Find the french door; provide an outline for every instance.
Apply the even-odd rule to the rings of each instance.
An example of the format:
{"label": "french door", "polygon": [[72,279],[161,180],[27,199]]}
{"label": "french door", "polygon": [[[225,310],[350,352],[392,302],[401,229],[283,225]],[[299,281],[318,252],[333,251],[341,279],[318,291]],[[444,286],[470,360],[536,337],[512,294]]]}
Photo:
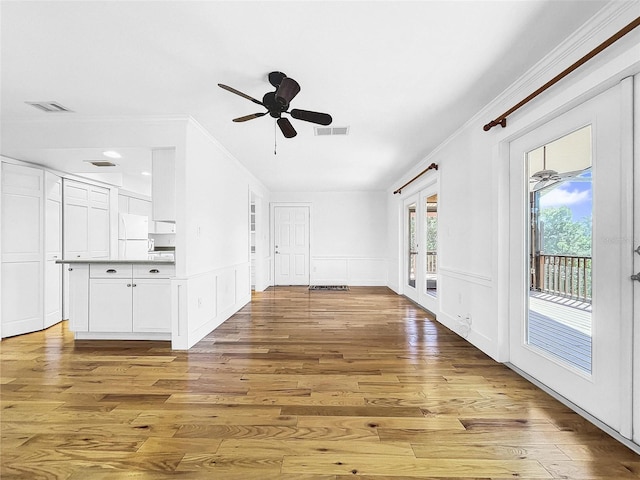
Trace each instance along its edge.
{"label": "french door", "polygon": [[631,135],[631,119],[624,113],[632,103],[632,81],[628,79],[510,143],[510,362],[613,429],[630,439],[632,418],[633,284],[629,275],[633,262],[633,156],[623,148],[623,133]]}
{"label": "french door", "polygon": [[420,226],[418,220],[418,207],[419,195],[417,194],[404,200],[403,204],[404,232],[404,246],[403,251],[404,255],[403,282],[403,290],[404,294],[415,302],[419,302],[418,276],[419,276],[419,230]]}
{"label": "french door", "polygon": [[404,294],[433,313],[437,315],[438,307],[437,235],[437,213],[438,199],[437,186],[433,183],[417,194],[407,198],[403,203],[404,229]]}

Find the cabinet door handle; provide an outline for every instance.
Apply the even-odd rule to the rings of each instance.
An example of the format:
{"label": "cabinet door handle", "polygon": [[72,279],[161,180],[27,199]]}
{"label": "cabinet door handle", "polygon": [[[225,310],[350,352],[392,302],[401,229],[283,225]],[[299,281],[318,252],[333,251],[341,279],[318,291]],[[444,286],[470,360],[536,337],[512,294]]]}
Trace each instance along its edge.
{"label": "cabinet door handle", "polygon": [[107,272],[105,273],[111,273],[109,274],[116,273],[118,272],[114,269],[109,269],[105,271]]}
{"label": "cabinet door handle", "polygon": [[128,282],[127,287],[130,287],[133,286],[129,283]]}
{"label": "cabinet door handle", "polygon": [[69,267],[68,270],[69,271],[73,271],[73,268]]}
{"label": "cabinet door handle", "polygon": [[132,286],[132,287],[136,287],[138,285],[134,283]]}
{"label": "cabinet door handle", "polygon": [[159,270],[157,269],[152,269],[148,272],[151,273],[159,273]]}

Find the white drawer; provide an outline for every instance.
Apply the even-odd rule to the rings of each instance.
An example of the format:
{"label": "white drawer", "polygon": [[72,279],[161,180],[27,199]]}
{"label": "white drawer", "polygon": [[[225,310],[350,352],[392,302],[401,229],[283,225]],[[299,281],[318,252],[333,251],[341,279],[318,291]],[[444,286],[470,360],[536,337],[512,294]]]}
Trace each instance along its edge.
{"label": "white drawer", "polygon": [[136,278],[169,278],[175,276],[175,265],[151,264],[140,264],[133,266],[133,276]]}
{"label": "white drawer", "polygon": [[90,278],[132,278],[132,264],[90,264]]}

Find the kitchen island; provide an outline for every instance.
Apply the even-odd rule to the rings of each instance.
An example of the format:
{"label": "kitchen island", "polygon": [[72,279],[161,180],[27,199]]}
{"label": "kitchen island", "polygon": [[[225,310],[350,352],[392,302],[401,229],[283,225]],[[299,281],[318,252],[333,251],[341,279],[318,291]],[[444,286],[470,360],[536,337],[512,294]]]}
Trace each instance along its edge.
{"label": "kitchen island", "polygon": [[151,259],[65,259],[55,262],[68,265],[69,275],[69,327],[76,339],[107,340],[171,340],[171,278],[175,276],[175,263],[172,257],[151,257]]}

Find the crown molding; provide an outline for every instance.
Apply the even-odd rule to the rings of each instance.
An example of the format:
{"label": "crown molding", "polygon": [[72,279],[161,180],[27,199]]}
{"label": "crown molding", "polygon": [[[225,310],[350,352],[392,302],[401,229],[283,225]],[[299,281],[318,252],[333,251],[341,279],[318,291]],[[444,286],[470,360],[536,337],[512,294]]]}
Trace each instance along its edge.
{"label": "crown molding", "polygon": [[[583,56],[633,20],[637,17],[637,10],[640,5],[640,0],[620,1],[615,1],[610,2],[539,61],[490,102],[482,108],[421,160],[399,178],[390,183],[386,191],[393,192],[395,184],[401,184],[434,161],[439,153],[455,140],[468,128],[482,125],[496,116],[496,112],[501,111],[508,105],[516,103]],[[590,61],[598,61],[596,57]]]}

